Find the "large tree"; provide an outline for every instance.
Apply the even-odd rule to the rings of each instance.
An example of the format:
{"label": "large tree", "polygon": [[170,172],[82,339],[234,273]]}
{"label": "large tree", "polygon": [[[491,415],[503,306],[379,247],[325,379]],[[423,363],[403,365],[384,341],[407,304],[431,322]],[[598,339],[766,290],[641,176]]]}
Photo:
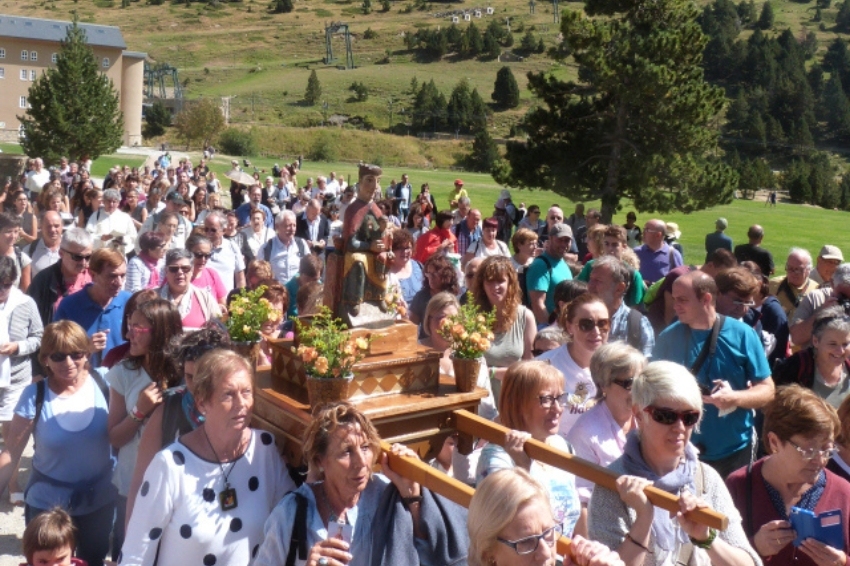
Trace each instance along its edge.
{"label": "large tree", "polygon": [[513,186],[551,189],[574,200],[601,199],[603,220],[608,223],[623,198],[632,199],[636,210],[664,212],[674,210],[688,212],[729,201],[737,184],[737,175],[715,157],[718,136],[716,125],[725,100],[723,91],[706,83],[700,63],[706,39],[697,22],[698,10],[689,0],[588,0],[585,12],[565,11],[560,29],[579,66],[579,82],[565,82],[546,74],[529,74],[529,86],[542,104],[525,115],[522,127],[529,134],[525,141],[507,143],[507,161],[494,173],[498,181]]}
{"label": "large tree", "polygon": [[87,42],[86,33],[75,21],[68,27],[54,66],[47,69],[32,85],[27,96],[28,108],[24,115],[18,117],[22,125],[21,144],[26,154],[41,157],[48,163],[57,162],[62,155],[74,161],[84,157],[93,159],[115,151],[122,143],[124,127],[123,116],[119,106],[119,96],[110,79],[100,72],[99,64]]}
{"label": "large tree", "polygon": [[175,120],[175,126],[180,136],[186,141],[187,149],[191,143],[197,140],[201,142],[202,148],[210,145],[214,137],[223,130],[226,124],[220,105],[211,99],[205,98],[187,105],[177,116]]}

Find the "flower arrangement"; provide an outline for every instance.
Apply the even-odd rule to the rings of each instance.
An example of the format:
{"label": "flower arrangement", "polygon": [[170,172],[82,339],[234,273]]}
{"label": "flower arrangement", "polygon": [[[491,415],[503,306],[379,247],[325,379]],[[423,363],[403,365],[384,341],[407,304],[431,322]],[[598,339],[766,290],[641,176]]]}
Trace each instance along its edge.
{"label": "flower arrangement", "polygon": [[406,303],[405,303],[400,290],[397,286],[395,286],[388,290],[385,297],[385,302],[388,312],[392,313],[398,317],[403,318],[407,316],[408,311]]}
{"label": "flower arrangement", "polygon": [[439,330],[441,336],[450,341],[454,357],[461,359],[478,359],[490,348],[494,335],[492,331],[495,321],[495,313],[491,311],[487,313],[483,312],[475,302],[470,293],[466,304],[462,305],[458,313],[444,319]]}
{"label": "flower arrangement", "polygon": [[223,318],[231,340],[238,342],[255,342],[261,339],[261,328],[265,323],[280,322],[284,314],[278,309],[274,308],[270,301],[262,296],[267,288],[262,285],[251,291],[243,289],[232,299],[228,311]]}
{"label": "flower arrangement", "polygon": [[337,378],[350,374],[354,365],[364,357],[369,347],[370,340],[364,337],[354,338],[347,332],[347,328],[341,320],[332,318],[330,309],[323,306],[318,314],[314,315],[308,325],[297,319],[295,321],[296,334],[300,345],[291,350],[300,357],[309,376],[321,378]]}

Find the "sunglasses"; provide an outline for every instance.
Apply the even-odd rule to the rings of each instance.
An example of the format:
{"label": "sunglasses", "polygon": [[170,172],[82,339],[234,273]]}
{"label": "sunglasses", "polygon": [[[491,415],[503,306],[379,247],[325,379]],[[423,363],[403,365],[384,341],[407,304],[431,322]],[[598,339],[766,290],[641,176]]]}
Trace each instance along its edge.
{"label": "sunglasses", "polygon": [[608,332],[610,327],[610,319],[600,319],[595,321],[589,318],[579,319],[577,324],[579,329],[583,332],[589,332],[596,328],[602,333]]}
{"label": "sunglasses", "polygon": [[631,390],[634,380],[632,377],[627,379],[612,379],[612,382],[627,391]]}
{"label": "sunglasses", "polygon": [[128,330],[138,334],[143,334],[150,333],[153,329],[150,327],[144,326],[137,324],[128,324]]}
{"label": "sunglasses", "polygon": [[670,426],[681,420],[685,427],[689,427],[693,426],[699,421],[701,414],[699,411],[690,410],[681,412],[666,408],[661,408],[649,406],[644,409],[644,412],[648,413],[654,421],[660,424]]}
{"label": "sunglasses", "polygon": [[70,256],[72,260],[78,263],[83,262],[87,262],[91,260],[92,254],[85,255],[79,254],[74,253],[67,250],[63,250]]}
{"label": "sunglasses", "polygon": [[67,353],[59,352],[50,354],[48,358],[52,361],[57,363],[64,362],[68,356],[74,361],[79,361],[84,358],[87,354],[81,351]]}
{"label": "sunglasses", "polygon": [[195,256],[195,259],[201,259],[205,261],[209,260],[212,256],[212,254],[203,254],[199,252],[192,252],[192,255]]}
{"label": "sunglasses", "polygon": [[187,274],[192,270],[192,266],[178,266],[168,266],[167,268],[169,273],[176,274],[181,272]]}

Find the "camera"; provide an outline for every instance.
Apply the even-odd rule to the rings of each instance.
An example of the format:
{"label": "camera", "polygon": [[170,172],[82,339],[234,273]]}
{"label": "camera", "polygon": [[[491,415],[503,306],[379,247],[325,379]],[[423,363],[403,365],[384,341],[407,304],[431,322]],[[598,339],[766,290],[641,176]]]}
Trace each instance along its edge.
{"label": "camera", "polygon": [[840,294],[837,298],[837,303],[843,308],[846,315],[850,315],[850,298],[846,297]]}

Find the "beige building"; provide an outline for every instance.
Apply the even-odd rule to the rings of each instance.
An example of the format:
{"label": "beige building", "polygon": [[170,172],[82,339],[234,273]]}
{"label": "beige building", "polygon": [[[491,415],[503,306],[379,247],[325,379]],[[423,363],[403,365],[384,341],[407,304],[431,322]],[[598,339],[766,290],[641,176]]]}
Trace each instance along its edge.
{"label": "beige building", "polygon": [[[27,106],[27,98],[30,86],[46,69],[55,63],[61,41],[65,38],[70,22],[4,15],[0,14],[0,141],[18,141],[20,125],[17,115],[23,114]],[[118,27],[88,24],[78,24],[86,33],[88,41],[102,70],[112,81],[120,96],[120,108],[123,112],[125,129],[123,143],[129,146],[142,144],[142,113],[145,53],[126,51],[126,44]]]}

